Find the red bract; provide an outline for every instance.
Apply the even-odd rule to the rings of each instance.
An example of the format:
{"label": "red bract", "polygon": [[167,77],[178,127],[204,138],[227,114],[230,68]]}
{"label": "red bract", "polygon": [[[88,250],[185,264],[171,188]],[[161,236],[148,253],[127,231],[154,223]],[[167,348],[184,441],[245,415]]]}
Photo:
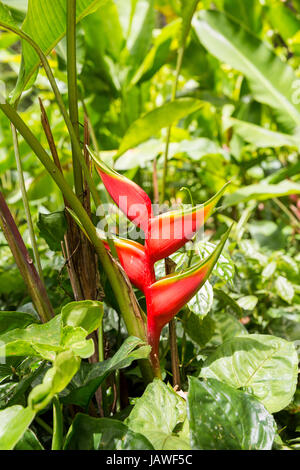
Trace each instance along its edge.
{"label": "red bract", "polygon": [[217,203],[223,194],[227,185],[205,204],[186,210],[176,210],[157,216],[153,216],[150,199],[144,191],[136,184],[109,168],[100,161],[90,152],[98,167],[98,171],[109,194],[129,219],[145,231],[145,246],[130,240],[115,238],[115,245],[121,263],[129,278],[134,285],[144,292],[147,306],[147,321],[148,341],[152,348],[151,355],[152,364],[155,369],[159,369],[158,351],[160,334],[162,329],[196,293],[203,285],[209,276],[220,254],[229,235],[230,229],[224,234],[220,243],[209,257],[185,271],[172,274],[156,281],[154,270],[154,262],[169,256],[191,239],[212,213]]}
{"label": "red bract", "polygon": [[[154,268],[149,261],[145,248],[140,244],[131,240],[127,240],[115,237],[113,239],[119,259],[130,280],[136,287],[144,292],[146,287],[152,284],[155,280]],[[106,241],[105,244],[106,248],[109,249],[109,245]]]}
{"label": "red bract", "polygon": [[97,169],[99,174],[109,194],[118,206],[127,217],[130,220],[136,225],[142,228],[147,234],[149,219],[152,215],[152,208],[151,201],[147,194],[135,183],[123,177],[102,162],[100,166]]}

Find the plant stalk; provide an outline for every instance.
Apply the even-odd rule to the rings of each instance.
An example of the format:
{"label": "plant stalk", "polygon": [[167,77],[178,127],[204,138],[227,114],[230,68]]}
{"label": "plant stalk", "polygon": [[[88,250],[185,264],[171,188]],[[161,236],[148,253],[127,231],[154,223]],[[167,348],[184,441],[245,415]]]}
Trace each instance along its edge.
{"label": "plant stalk", "polygon": [[18,229],[10,211],[1,192],[0,193],[0,226],[9,245],[12,253],[31,297],[38,313],[42,321],[45,322],[49,321],[54,315],[54,313],[44,285],[40,278],[31,258],[30,257],[23,240]]}
{"label": "plant stalk", "polygon": [[[164,165],[163,170],[162,185],[160,199],[161,205],[165,199],[166,188],[166,184],[168,169],[168,160],[170,140],[171,134],[172,126],[169,126],[167,133],[165,150],[164,155]],[[178,85],[180,70],[181,69],[184,52],[184,43],[178,51],[176,67],[175,80],[173,85],[171,98],[171,102],[175,101]]]}
{"label": "plant stalk", "polygon": [[13,140],[14,150],[16,160],[17,170],[19,181],[25,213],[29,234],[31,245],[33,252],[35,264],[41,281],[43,281],[43,275],[40,258],[36,241],[33,225],[29,204],[24,178],[21,161],[18,142],[18,138],[16,129],[12,123],[11,126]]}

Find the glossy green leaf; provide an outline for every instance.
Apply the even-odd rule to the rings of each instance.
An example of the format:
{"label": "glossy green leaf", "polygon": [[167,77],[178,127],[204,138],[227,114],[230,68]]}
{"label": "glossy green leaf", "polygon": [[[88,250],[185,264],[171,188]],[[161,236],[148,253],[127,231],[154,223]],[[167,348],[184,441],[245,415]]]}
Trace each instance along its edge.
{"label": "glossy green leaf", "polygon": [[262,148],[266,147],[275,148],[285,146],[294,147],[299,148],[299,139],[291,135],[273,131],[264,127],[251,123],[232,118],[230,118],[229,123],[233,127],[235,132],[244,140],[252,144],[256,147]]}
{"label": "glossy green leaf", "polygon": [[63,307],[61,312],[62,316],[62,321],[64,326],[78,327],[82,328],[89,334],[97,329],[101,324],[103,317],[104,312],[103,309],[103,303],[99,301],[86,300],[82,301],[72,302]]}
{"label": "glossy green leaf", "polygon": [[235,389],[226,384],[214,379],[209,379],[202,381],[193,377],[189,377],[189,388],[187,401],[188,405],[188,415],[190,427],[191,445],[194,450],[270,450],[275,436],[276,425],[273,418],[262,405],[250,394]]}
{"label": "glossy green leaf", "polygon": [[275,283],[275,287],[278,295],[289,304],[292,302],[295,292],[293,286],[288,280],[285,276],[280,276],[276,279]]}
{"label": "glossy green leaf", "polygon": [[254,309],[257,304],[258,300],[258,298],[257,297],[253,295],[248,295],[250,296],[244,296],[239,298],[237,301],[238,304],[242,309],[251,311],[252,310]]}
{"label": "glossy green leaf", "polygon": [[[153,26],[155,18],[154,13],[154,0],[138,0],[131,3],[131,7],[128,32],[127,31],[126,47],[129,52],[129,61],[134,61],[134,63],[139,64],[144,58],[150,46]],[[120,7],[121,2],[118,2]]]}
{"label": "glossy green leaf", "polygon": [[109,374],[115,370],[121,369],[127,367],[135,360],[143,359],[147,358],[150,352],[150,347],[145,345],[140,339],[133,337],[129,337],[124,342],[120,348],[113,357],[105,361],[99,363],[93,364],[82,363],[80,370],[73,379],[69,390],[65,394],[63,401],[67,403],[77,404],[83,408],[87,408],[91,398],[97,389]]}
{"label": "glossy green leaf", "polygon": [[225,312],[221,310],[221,311],[215,311],[212,317],[215,323],[215,329],[214,334],[211,341],[213,345],[219,345],[232,338],[236,336],[247,335],[248,333],[246,329],[242,324],[235,316],[230,313]]}
{"label": "glossy green leaf", "polygon": [[261,201],[278,197],[286,196],[292,194],[300,194],[300,184],[298,183],[286,180],[276,185],[264,182],[243,187],[232,194],[228,194],[224,196],[224,206],[230,206],[238,204],[242,202],[246,202],[250,200],[259,200]]}
{"label": "glossy green leaf", "polygon": [[200,375],[205,378],[214,378],[226,383],[236,388],[242,388],[251,392],[259,399],[270,412],[276,412],[287,406],[291,400],[295,392],[297,380],[298,360],[294,344],[277,337],[266,335],[252,334],[233,338],[227,341],[217,348],[215,352],[211,354],[205,362]]}
{"label": "glossy green leaf", "polygon": [[148,439],[156,450],[186,450],[190,449],[188,436],[179,436],[175,429],[179,424],[185,422],[186,412],[186,405],[184,400],[160,380],[156,379],[152,383],[148,385],[142,397],[138,399],[134,407],[126,421],[126,423],[131,430],[143,434]]}
{"label": "glossy green leaf", "polygon": [[0,311],[0,335],[14,329],[19,328],[25,328],[33,323],[39,323],[39,320],[33,316],[33,315],[21,312],[12,312]]}
{"label": "glossy green leaf", "polygon": [[199,100],[191,98],[181,98],[175,101],[167,103],[145,114],[133,123],[129,128],[123,138],[117,155],[119,156],[129,149],[136,146],[159,133],[161,129],[165,128],[178,121],[188,115],[200,109],[204,104]]}
{"label": "glossy green leaf", "polygon": [[[55,46],[63,37],[66,33],[66,4],[65,0],[57,0],[53,2],[50,0],[29,0],[27,13],[22,28],[40,47],[46,55],[50,53]],[[29,44],[24,41],[22,45],[22,63],[17,84],[11,100],[15,101],[22,92],[30,80],[37,70],[39,65],[39,59],[36,53]],[[87,15],[95,11],[109,0],[77,0],[76,5],[76,21],[78,22]]]}
{"label": "glossy green leaf", "polygon": [[78,413],[75,418],[69,430],[64,447],[67,450],[152,450],[153,448],[149,441],[142,435],[131,430],[123,423],[115,419],[103,418],[94,418],[84,414]]}
{"label": "glossy green leaf", "polygon": [[192,312],[198,316],[202,317],[206,316],[211,309],[213,302],[213,289],[209,281],[208,280],[193,298],[188,302],[187,306]]}
{"label": "glossy green leaf", "polygon": [[49,360],[53,360],[56,354],[65,350],[69,349],[73,351],[75,355],[86,358],[93,354],[94,348],[92,340],[86,340],[86,337],[100,326],[103,314],[103,308],[101,302],[93,301],[83,301],[69,303],[62,309],[62,313],[45,324],[32,324],[24,328],[17,328],[0,335],[0,356],[19,356],[26,355],[42,357]]}
{"label": "glossy green leaf", "polygon": [[300,127],[300,108],[294,97],[297,78],[292,68],[281,60],[270,47],[241,26],[239,22],[235,21],[223,13],[215,11],[202,11],[194,17],[193,24],[196,33],[200,40],[207,49],[220,60],[226,63],[244,74],[247,78],[254,96],[258,101],[269,105],[274,108],[280,121],[290,128]]}
{"label": "glossy green leaf", "polygon": [[78,370],[80,366],[80,358],[76,357],[72,351],[65,351],[59,354],[58,354],[53,363],[53,367],[46,372],[42,383],[36,386],[29,395],[28,400],[30,407],[36,411],[43,409],[52,399],[57,394],[64,390]]}
{"label": "glossy green leaf", "polygon": [[27,429],[22,437],[18,442],[14,448],[14,450],[44,450],[44,448],[33,431],[31,429]]}
{"label": "glossy green leaf", "polygon": [[[213,269],[212,274],[218,277],[223,280],[228,281],[232,280],[234,275],[234,265],[232,261],[229,256],[224,253],[224,250],[215,265]],[[213,243],[206,241],[199,241],[196,246],[196,251],[202,260],[203,259],[210,255],[215,249],[217,245]],[[193,262],[196,261],[194,257]]]}
{"label": "glossy green leaf", "polygon": [[153,39],[153,44],[150,50],[145,57],[142,62],[138,69],[135,73],[130,83],[131,87],[136,84],[148,80],[163,66],[167,59],[170,51],[172,40],[174,38],[177,36],[181,25],[180,19],[176,19],[168,24],[161,30],[160,34]]}
{"label": "glossy green leaf", "polygon": [[49,247],[53,251],[61,251],[61,243],[64,239],[64,236],[67,230],[67,224],[65,214],[62,210],[62,212],[55,212],[47,214],[39,213],[39,219],[37,225],[40,231],[40,236],[45,239]]}
{"label": "glossy green leaf", "polygon": [[4,410],[0,411],[0,450],[12,450],[23,435],[34,418],[35,413],[32,409],[28,408],[24,408],[18,405],[14,405],[16,406],[9,407]]}
{"label": "glossy green leaf", "polygon": [[[27,406],[27,395],[34,382],[40,380],[43,375],[45,374],[46,362],[38,360],[35,358],[5,358],[5,363],[3,369],[0,366],[0,409],[17,404],[23,406]],[[7,366],[6,372],[5,370],[5,366]]]}
{"label": "glossy green leaf", "polygon": [[190,312],[185,315],[184,320],[183,326],[185,331],[192,340],[202,348],[209,342],[213,335],[216,327],[215,321],[209,316],[202,317],[192,312]]}

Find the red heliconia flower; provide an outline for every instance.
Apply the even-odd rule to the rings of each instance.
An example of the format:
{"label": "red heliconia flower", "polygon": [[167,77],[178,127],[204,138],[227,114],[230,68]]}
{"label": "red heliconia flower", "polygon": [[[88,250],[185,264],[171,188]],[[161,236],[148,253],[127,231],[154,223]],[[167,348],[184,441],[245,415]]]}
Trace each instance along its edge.
{"label": "red heliconia flower", "polygon": [[95,162],[99,173],[108,192],[117,205],[132,222],[143,230],[145,234],[145,245],[129,240],[113,237],[119,259],[131,282],[138,288],[144,292],[147,306],[147,320],[148,342],[151,346],[151,360],[154,368],[159,371],[159,361],[158,356],[159,340],[162,328],[171,320],[205,283],[220,255],[229,234],[230,229],[223,235],[222,240],[210,256],[196,265],[182,272],[171,274],[159,280],[155,280],[154,263],[159,260],[167,257],[186,244],[204,224],[212,212],[225,191],[226,185],[211,199],[206,203],[187,210],[177,210],[154,216],[152,211],[151,202],[148,196],[139,186],[110,168],[102,162],[90,151],[91,155]]}

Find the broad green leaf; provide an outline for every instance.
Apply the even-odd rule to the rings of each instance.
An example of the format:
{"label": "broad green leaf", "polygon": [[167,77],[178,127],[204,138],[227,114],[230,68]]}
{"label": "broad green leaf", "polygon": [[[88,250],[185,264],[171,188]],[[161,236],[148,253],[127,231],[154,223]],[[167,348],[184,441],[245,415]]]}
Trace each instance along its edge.
{"label": "broad green leaf", "polygon": [[224,0],[224,10],[241,23],[245,26],[251,31],[256,32],[261,28],[262,18],[262,7],[261,3],[254,0]]}
{"label": "broad green leaf", "polygon": [[25,355],[42,357],[49,360],[53,360],[56,354],[68,349],[74,351],[75,355],[85,358],[89,357],[93,353],[94,349],[92,339],[86,340],[86,337],[100,326],[102,320],[103,312],[101,302],[93,301],[82,301],[69,303],[62,309],[62,314],[58,315],[48,322],[44,324],[32,324],[24,328],[16,328],[0,335],[0,356],[20,356]]}
{"label": "broad green leaf", "polygon": [[73,379],[68,391],[66,391],[63,401],[67,403],[77,404],[83,408],[87,408],[91,398],[97,389],[110,373],[116,370],[128,367],[134,360],[145,359],[147,358],[150,352],[150,347],[145,345],[140,339],[133,337],[128,337],[123,344],[113,357],[105,361],[99,363],[93,364],[82,363],[80,370]]}
{"label": "broad green leaf", "polygon": [[297,380],[298,360],[294,344],[273,336],[256,334],[251,334],[232,338],[219,346],[215,352],[211,354],[205,362],[200,375],[205,378],[214,378],[226,383],[236,388],[242,388],[251,392],[258,398],[271,413],[276,412],[282,409],[289,404],[295,392]]}
{"label": "broad green leaf", "polygon": [[229,121],[230,124],[238,135],[247,142],[261,148],[268,147],[273,148],[285,146],[294,147],[299,148],[299,139],[291,135],[273,131],[258,125],[244,121],[238,120],[239,119],[230,118]]}
{"label": "broad green leaf", "polygon": [[0,369],[0,409],[6,408],[8,406],[12,406],[16,404],[26,406],[28,392],[33,383],[39,380],[45,374],[46,362],[44,361],[40,361],[35,358],[27,358],[23,359],[13,358],[5,358],[5,364],[8,369],[5,374],[5,369]]}
{"label": "broad green leaf", "polygon": [[138,0],[131,3],[132,9],[130,13],[130,23],[127,35],[126,46],[129,52],[129,61],[139,64],[144,58],[150,46],[153,26],[154,26],[154,0]]}
{"label": "broad green leaf", "polygon": [[258,300],[258,298],[257,297],[253,295],[248,295],[250,296],[246,296],[240,297],[237,301],[238,304],[242,309],[247,310],[253,310],[257,304]]}
{"label": "broad green leaf", "polygon": [[34,432],[30,429],[27,429],[22,437],[18,442],[14,448],[14,450],[44,450],[43,446],[42,446]]}
{"label": "broad green leaf", "polygon": [[40,236],[45,239],[49,247],[53,251],[61,251],[61,243],[64,239],[64,236],[67,230],[67,224],[65,214],[62,210],[61,212],[55,212],[47,214],[40,213],[37,225],[40,231]]}
{"label": "broad green leaf", "polygon": [[194,314],[203,318],[211,309],[213,302],[213,289],[209,281],[208,280],[193,298],[188,302],[187,306]]}
{"label": "broad green leaf", "polygon": [[60,351],[61,347],[60,345],[61,329],[61,320],[60,316],[56,316],[54,319],[44,324],[33,324],[25,328],[18,328],[10,331],[4,334],[0,335],[0,356],[20,356],[24,355],[39,356],[37,349],[40,348],[46,348],[50,352]]}
{"label": "broad green leaf", "polygon": [[176,19],[170,23],[165,26],[161,31],[159,35],[153,38],[153,44],[150,50],[145,57],[142,62],[138,69],[135,73],[130,83],[131,87],[139,82],[143,82],[150,79],[165,63],[170,52],[170,48],[172,43],[172,39],[177,36],[181,25],[180,19]]}
{"label": "broad green leaf", "polygon": [[[28,34],[40,47],[46,55],[50,53],[55,46],[63,37],[66,33],[66,0],[55,0],[55,2],[48,0],[29,0],[27,14],[21,29]],[[22,45],[22,62],[18,80],[16,87],[13,93],[12,100],[15,101],[19,96],[37,70],[39,65],[39,59],[33,48],[24,41]],[[87,15],[95,11],[109,0],[77,0],[76,5],[76,21],[78,22]]]}
{"label": "broad green leaf", "polygon": [[269,263],[268,263],[264,269],[263,269],[262,273],[262,277],[264,280],[269,279],[272,277],[275,272],[277,267],[277,263],[274,261]]}
{"label": "broad green leaf", "polygon": [[148,385],[142,397],[138,399],[133,409],[125,422],[132,431],[143,434],[151,443],[156,450],[186,450],[190,449],[188,437],[178,436],[175,429],[179,424],[185,422],[186,412],[186,405],[184,400],[160,380],[156,379],[152,383]]}
{"label": "broad green leaf", "polygon": [[134,122],[129,128],[123,138],[118,153],[119,156],[129,149],[145,141],[159,133],[161,129],[165,128],[178,121],[188,115],[200,109],[204,104],[199,100],[191,98],[180,98],[173,102],[167,103],[145,114]]}
{"label": "broad green leaf", "polygon": [[214,312],[213,317],[212,317],[215,323],[215,331],[211,341],[213,345],[219,345],[232,338],[236,336],[247,335],[248,333],[246,329],[240,322],[236,317],[229,313],[220,311],[216,311],[218,312]]}
{"label": "broad green leaf", "polygon": [[229,306],[233,312],[235,312],[238,316],[240,319],[243,315],[243,312],[241,308],[238,304],[230,295],[226,294],[223,290],[214,288],[214,292],[216,296],[220,300],[223,307]]}
{"label": "broad green leaf", "polygon": [[267,104],[275,109],[279,120],[289,128],[293,129],[300,126],[300,108],[294,96],[297,83],[297,78],[292,68],[281,60],[272,50],[269,46],[245,29],[237,22],[220,12],[216,11],[202,11],[194,17],[193,24],[196,34],[205,47],[220,60],[246,75],[252,91],[257,101]]}
{"label": "broad green leaf", "polygon": [[104,313],[103,308],[103,303],[99,301],[86,300],[82,301],[72,302],[63,307],[61,312],[62,316],[62,321],[64,326],[78,327],[82,328],[89,334],[97,329],[101,325]]}
{"label": "broad green leaf", "polygon": [[24,408],[18,405],[14,405],[16,406],[9,407],[4,410],[0,411],[0,450],[12,450],[23,435],[34,418],[35,413],[32,409],[28,408]]}
{"label": "broad green leaf", "polygon": [[78,413],[75,418],[70,428],[65,441],[64,449],[69,450],[154,450],[149,441],[141,434],[133,432],[123,423],[115,419],[103,418],[94,418],[84,414]]}
{"label": "broad green leaf", "polygon": [[38,319],[33,316],[33,315],[21,312],[12,312],[0,311],[0,335],[16,328],[25,328],[33,323],[39,323]]}
{"label": "broad green leaf", "polygon": [[72,351],[65,351],[56,356],[53,363],[53,367],[46,372],[42,383],[36,386],[29,395],[28,400],[30,407],[36,411],[43,409],[52,399],[54,395],[59,393],[64,390],[78,370],[81,362],[80,358],[76,357]]}
{"label": "broad green leaf", "polygon": [[202,317],[190,311],[185,317],[183,325],[184,329],[190,338],[198,345],[203,348],[210,340],[214,333],[216,325],[215,321],[209,316]]}
{"label": "broad green leaf", "polygon": [[235,192],[224,196],[224,206],[230,206],[238,204],[242,202],[246,202],[250,200],[260,200],[260,201],[274,198],[275,197],[281,197],[286,196],[292,194],[300,194],[300,184],[298,183],[286,180],[276,185],[274,184],[269,184],[264,182],[243,187]]}
{"label": "broad green leaf", "polygon": [[280,276],[276,279],[275,283],[275,287],[278,295],[289,304],[292,302],[295,292],[293,286],[288,280],[285,276]]}
{"label": "broad green leaf", "polygon": [[191,443],[193,450],[270,450],[275,436],[276,425],[274,420],[261,403],[249,394],[233,388],[226,384],[214,379],[209,379],[202,381],[193,377],[189,377],[189,388],[187,400],[188,404],[188,414],[190,429]]}
{"label": "broad green leaf", "polygon": [[4,2],[0,2],[0,22],[5,24],[10,25],[16,26],[16,23],[11,14],[8,8],[2,3]]}

